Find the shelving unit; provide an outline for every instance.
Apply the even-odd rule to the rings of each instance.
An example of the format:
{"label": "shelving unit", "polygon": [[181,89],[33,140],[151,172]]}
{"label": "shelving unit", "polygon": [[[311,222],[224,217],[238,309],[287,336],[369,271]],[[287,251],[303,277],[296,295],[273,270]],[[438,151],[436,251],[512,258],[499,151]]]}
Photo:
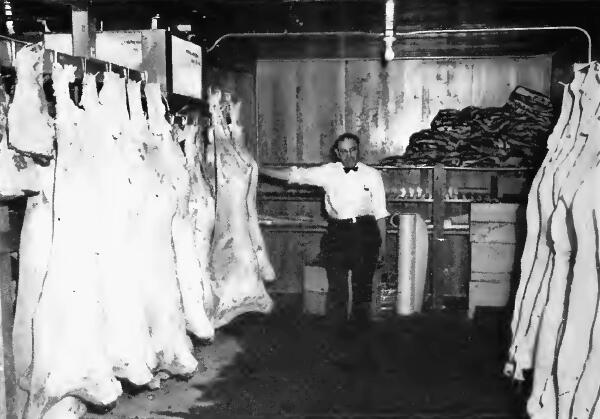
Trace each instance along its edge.
{"label": "shelving unit", "polygon": [[[481,253],[485,249],[476,242],[473,234],[472,205],[485,206],[503,211],[507,202],[517,206],[525,204],[530,182],[535,172],[530,168],[469,168],[437,166],[377,166],[373,167],[381,171],[386,191],[388,209],[389,213],[419,213],[427,224],[430,237],[430,256],[425,295],[425,306],[434,309],[455,308],[472,311],[477,304],[502,303],[506,298],[507,284],[496,285],[496,275],[482,275],[472,263],[471,256],[474,246],[480,257],[492,257]],[[317,188],[266,184],[262,183],[258,195],[258,204],[261,225],[264,231],[276,270],[287,273],[281,282],[273,284],[274,290],[282,292],[301,292],[302,268],[318,259],[321,238],[327,227],[326,215],[322,206],[323,192]],[[396,252],[397,231],[390,224],[388,228],[386,265],[391,272],[397,269]],[[420,187],[427,198],[397,198],[402,187]],[[454,187],[460,195],[471,194],[473,199],[447,197],[448,187]],[[497,252],[496,246],[493,241],[486,249],[490,252]],[[514,235],[503,240],[514,244],[518,239]],[[503,277],[508,278],[512,272],[505,266]],[[489,219],[490,227],[503,221]],[[479,219],[475,223],[478,229],[485,227]],[[504,293],[501,295],[487,295],[486,291]],[[478,196],[485,196],[487,202],[479,202]],[[279,168],[292,165],[270,165]]]}

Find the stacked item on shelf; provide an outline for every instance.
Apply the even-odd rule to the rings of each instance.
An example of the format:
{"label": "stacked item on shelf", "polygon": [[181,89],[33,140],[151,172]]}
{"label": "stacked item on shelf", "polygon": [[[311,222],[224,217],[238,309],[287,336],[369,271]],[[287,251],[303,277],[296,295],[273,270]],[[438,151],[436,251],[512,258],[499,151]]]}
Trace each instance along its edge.
{"label": "stacked item on shelf", "polygon": [[409,144],[404,155],[388,157],[380,161],[380,165],[432,165],[438,163],[453,167],[463,166],[468,167],[522,167],[535,166],[545,154],[545,144],[552,127],[552,118],[553,112],[549,97],[519,85],[511,94],[506,104],[500,107],[481,108],[470,106],[460,110],[448,109],[440,110],[431,123],[431,129],[419,131],[410,137]]}
{"label": "stacked item on shelf", "polygon": [[401,200],[427,200],[431,199],[431,195],[429,192],[425,191],[419,186],[413,187],[415,186],[407,186],[409,187],[402,186],[397,194],[388,194],[388,199]]}

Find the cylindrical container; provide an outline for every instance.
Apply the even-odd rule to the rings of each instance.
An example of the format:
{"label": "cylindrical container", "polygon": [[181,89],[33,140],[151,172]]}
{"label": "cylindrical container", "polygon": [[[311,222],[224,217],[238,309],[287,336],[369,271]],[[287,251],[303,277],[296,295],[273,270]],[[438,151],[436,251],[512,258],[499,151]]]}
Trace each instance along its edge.
{"label": "cylindrical container", "polygon": [[396,223],[398,228],[398,274],[396,309],[396,313],[400,315],[408,315],[420,312],[422,308],[427,266],[428,252],[428,238],[427,225],[419,214],[409,213],[395,214]]}

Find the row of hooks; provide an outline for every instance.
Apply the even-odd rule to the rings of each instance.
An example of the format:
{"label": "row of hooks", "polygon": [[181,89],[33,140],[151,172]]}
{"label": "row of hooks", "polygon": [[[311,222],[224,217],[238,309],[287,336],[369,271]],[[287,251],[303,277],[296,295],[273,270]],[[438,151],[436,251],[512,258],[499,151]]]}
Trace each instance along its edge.
{"label": "row of hooks", "polygon": [[[46,50],[44,60],[44,68],[51,70],[53,63],[67,64],[75,66],[82,74],[90,73],[109,72],[115,72],[128,79],[136,81],[147,81],[147,73],[134,70],[105,61],[91,58],[73,56],[53,50]],[[0,34],[0,43],[4,45],[7,56],[4,61],[8,61],[12,67],[16,58],[16,54],[19,49],[25,47],[33,47],[38,45],[15,39]]]}

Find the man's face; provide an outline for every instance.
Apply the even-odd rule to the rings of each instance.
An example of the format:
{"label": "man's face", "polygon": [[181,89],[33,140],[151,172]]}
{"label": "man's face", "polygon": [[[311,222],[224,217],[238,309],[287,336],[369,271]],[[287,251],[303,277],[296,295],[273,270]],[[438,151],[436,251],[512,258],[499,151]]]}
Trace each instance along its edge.
{"label": "man's face", "polygon": [[345,167],[350,168],[354,167],[358,161],[359,153],[359,148],[357,143],[354,139],[346,138],[339,142],[336,150],[336,154],[339,159]]}

